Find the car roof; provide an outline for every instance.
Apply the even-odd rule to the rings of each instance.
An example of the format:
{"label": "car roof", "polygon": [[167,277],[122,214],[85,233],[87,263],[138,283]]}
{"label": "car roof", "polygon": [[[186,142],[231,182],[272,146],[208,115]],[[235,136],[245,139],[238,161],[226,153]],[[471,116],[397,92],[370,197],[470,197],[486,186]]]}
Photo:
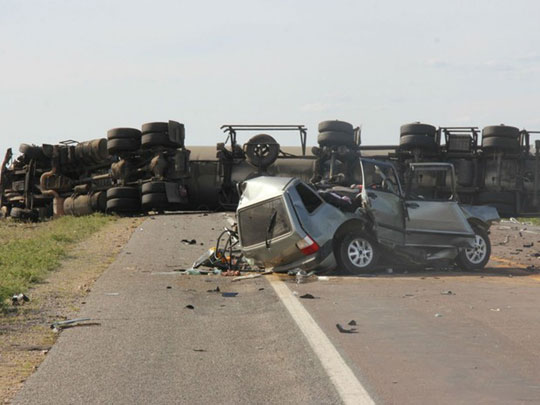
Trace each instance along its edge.
{"label": "car roof", "polygon": [[281,196],[288,185],[296,181],[301,181],[296,178],[288,177],[261,176],[246,181],[241,185],[242,195],[238,207],[239,210],[245,207],[276,197]]}

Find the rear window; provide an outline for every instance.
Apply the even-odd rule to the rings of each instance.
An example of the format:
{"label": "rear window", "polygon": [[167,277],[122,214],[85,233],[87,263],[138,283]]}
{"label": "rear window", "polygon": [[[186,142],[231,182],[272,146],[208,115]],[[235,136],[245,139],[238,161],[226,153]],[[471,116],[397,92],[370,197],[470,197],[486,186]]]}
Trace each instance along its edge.
{"label": "rear window", "polygon": [[288,233],[291,229],[289,220],[282,198],[278,198],[270,200],[264,202],[239,211],[238,218],[242,246],[249,246],[265,242],[268,229],[273,215],[276,214],[274,226],[269,238],[272,239]]}
{"label": "rear window", "polygon": [[296,189],[304,205],[309,213],[311,213],[317,209],[322,203],[322,201],[315,192],[303,183],[299,183],[296,187]]}

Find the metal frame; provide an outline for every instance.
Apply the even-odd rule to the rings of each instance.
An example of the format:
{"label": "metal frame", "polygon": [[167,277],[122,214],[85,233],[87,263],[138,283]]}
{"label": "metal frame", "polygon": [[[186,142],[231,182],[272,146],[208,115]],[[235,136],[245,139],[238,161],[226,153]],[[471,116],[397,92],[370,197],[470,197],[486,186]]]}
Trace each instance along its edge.
{"label": "metal frame", "polygon": [[230,138],[232,151],[237,144],[236,139],[237,131],[251,131],[255,132],[264,131],[299,131],[302,150],[302,156],[306,156],[307,132],[307,128],[303,125],[294,124],[290,125],[275,125],[271,124],[265,125],[237,124],[225,124],[220,127],[227,135],[226,143]]}

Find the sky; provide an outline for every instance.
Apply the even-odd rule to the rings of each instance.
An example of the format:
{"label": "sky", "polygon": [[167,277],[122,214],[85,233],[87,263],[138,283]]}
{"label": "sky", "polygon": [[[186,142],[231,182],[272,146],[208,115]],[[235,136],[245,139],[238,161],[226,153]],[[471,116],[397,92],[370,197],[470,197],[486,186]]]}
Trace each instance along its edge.
{"label": "sky", "polygon": [[[225,139],[219,128],[222,124],[304,124],[308,129],[308,144],[315,144],[319,121],[340,119],[362,127],[362,144],[397,144],[400,126],[417,120],[439,126],[481,126],[503,124],[540,131],[540,24],[540,2],[532,0],[447,1],[317,0],[137,1],[0,0],[0,154],[9,146],[17,150],[20,143],[55,143],[68,139],[79,141],[105,137],[108,129],[118,127],[140,127],[144,122],[175,120],[186,124],[186,145],[213,145]],[[278,134],[278,142],[290,145],[299,144],[295,134]]]}

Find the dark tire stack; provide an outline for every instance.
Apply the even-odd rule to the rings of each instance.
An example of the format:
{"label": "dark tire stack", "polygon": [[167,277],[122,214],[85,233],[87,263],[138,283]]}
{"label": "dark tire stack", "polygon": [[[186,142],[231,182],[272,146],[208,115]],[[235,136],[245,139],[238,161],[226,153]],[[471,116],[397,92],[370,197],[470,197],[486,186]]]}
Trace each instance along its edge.
{"label": "dark tire stack", "polygon": [[355,146],[354,135],[354,131],[353,126],[349,123],[337,120],[332,120],[330,121],[324,121],[318,124],[318,129],[319,133],[317,141],[321,147],[329,146],[328,147],[345,145],[344,146]]}
{"label": "dark tire stack", "polygon": [[432,126],[432,125],[415,122],[416,123],[405,124],[400,127],[400,149],[405,150],[409,150],[418,149],[428,151],[436,151],[438,147],[436,140],[436,127]]}
{"label": "dark tire stack", "polygon": [[108,131],[107,134],[107,150],[110,155],[116,155],[128,152],[132,152],[136,151],[140,148],[141,144],[141,133],[138,129],[130,128],[116,128]]}
{"label": "dark tire stack", "polygon": [[520,149],[520,132],[518,128],[510,126],[499,125],[497,126],[488,126],[482,129],[482,150],[485,152],[498,152],[517,153]]}
{"label": "dark tire stack", "polygon": [[[142,125],[141,148],[148,149],[157,146],[168,148],[178,148],[184,146],[179,142],[174,142],[170,140],[169,133],[169,124],[166,122],[153,122],[151,123],[147,123]],[[182,140],[185,134],[185,130],[183,124],[179,124],[181,129],[182,135]]]}
{"label": "dark tire stack", "polygon": [[168,209],[170,205],[167,198],[166,189],[166,182],[160,181],[151,181],[142,185],[142,197],[141,199],[142,209],[146,211],[152,210],[163,211]]}
{"label": "dark tire stack", "polygon": [[140,193],[138,189],[133,187],[114,187],[107,190],[107,212],[122,213],[133,213],[140,210]]}

